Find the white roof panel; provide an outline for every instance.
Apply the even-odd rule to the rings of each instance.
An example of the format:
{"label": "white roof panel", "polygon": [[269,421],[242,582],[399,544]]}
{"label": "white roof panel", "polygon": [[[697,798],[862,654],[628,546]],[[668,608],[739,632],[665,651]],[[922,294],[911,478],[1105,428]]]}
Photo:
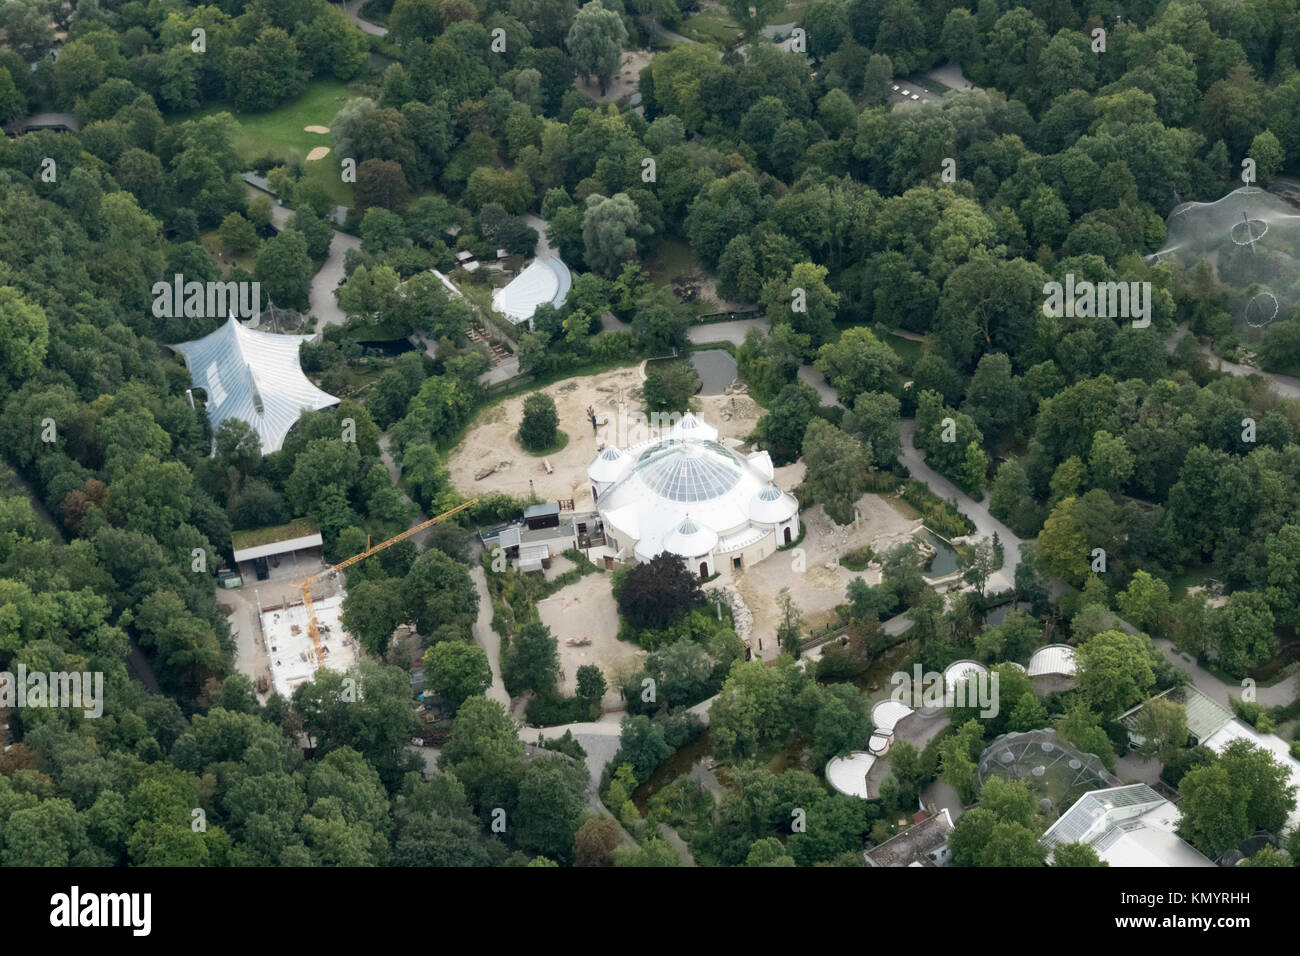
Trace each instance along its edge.
{"label": "white roof panel", "polygon": [[552,257],[544,259],[536,259],[507,285],[493,293],[493,306],[515,324],[525,323],[530,320],[539,305],[549,303],[557,307],[564,305],[572,280],[568,268],[560,259]]}
{"label": "white roof panel", "polygon": [[232,317],[223,326],[203,338],[173,346],[187,362],[195,386],[206,389],[208,397],[207,412],[214,431],[225,419],[236,418],[246,422],[258,433],[263,454],[279,450],[287,433],[303,411],[316,410],[338,404],[339,400],[316,387],[303,373],[299,360],[299,346],[313,336],[275,334],[249,329]]}

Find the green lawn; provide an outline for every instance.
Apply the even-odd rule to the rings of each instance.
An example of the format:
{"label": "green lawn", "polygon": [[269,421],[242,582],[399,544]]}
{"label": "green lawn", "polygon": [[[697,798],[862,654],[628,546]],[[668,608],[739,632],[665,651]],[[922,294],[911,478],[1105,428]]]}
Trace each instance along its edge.
{"label": "green lawn", "polygon": [[223,268],[223,274],[228,274],[231,269],[237,266],[251,273],[254,266],[254,256],[250,255],[236,256],[228,252],[222,244],[218,231],[214,229],[202,234],[199,241],[204,247]]}
{"label": "green lawn", "polygon": [[[335,114],[351,97],[346,84],[332,80],[317,80],[297,99],[272,111],[250,114],[237,114],[229,104],[212,106],[171,117],[170,122],[180,122],[225,112],[231,112],[241,127],[232,144],[242,159],[250,163],[268,154],[286,162],[294,157],[304,161],[309,152],[316,146],[332,147],[330,135],[305,132],[308,125],[329,126]],[[323,185],[337,204],[350,206],[353,200],[352,185],[341,182],[337,158],[332,153],[321,160],[307,163],[307,175]]]}
{"label": "green lawn", "polygon": [[[685,20],[676,32],[701,42],[708,42],[720,45],[731,45],[741,32],[740,28],[720,5],[707,7],[699,13]],[[767,21],[769,25],[776,24],[801,23],[808,5],[807,0],[790,0],[781,11],[772,15]]]}
{"label": "green lawn", "polygon": [[921,356],[924,348],[924,343],[904,338],[892,333],[886,336],[885,341],[901,358],[905,369],[910,371]]}
{"label": "green lawn", "polygon": [[719,45],[729,45],[740,31],[734,21],[721,9],[710,9],[689,18],[683,22],[678,32],[687,37],[702,42],[707,42]]}

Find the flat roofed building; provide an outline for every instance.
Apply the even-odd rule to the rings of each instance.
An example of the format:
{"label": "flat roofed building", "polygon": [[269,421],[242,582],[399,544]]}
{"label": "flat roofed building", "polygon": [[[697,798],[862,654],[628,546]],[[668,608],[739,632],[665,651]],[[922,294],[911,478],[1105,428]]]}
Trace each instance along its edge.
{"label": "flat roofed building", "polygon": [[834,789],[846,795],[868,800],[869,796],[866,780],[869,772],[877,759],[875,755],[864,751],[857,751],[829,760],[825,770],[825,779]]}
{"label": "flat roofed building", "polygon": [[[1204,745],[1213,752],[1222,754],[1234,741],[1243,740],[1269,752],[1276,763],[1288,770],[1289,778],[1287,785],[1296,787],[1300,794],[1300,763],[1291,754],[1288,743],[1274,734],[1263,734],[1235,716],[1203,741]],[[1300,828],[1300,800],[1290,811],[1287,820],[1287,829]]]}
{"label": "flat roofed building", "polygon": [[948,845],[949,837],[955,826],[946,807],[909,827],[888,840],[865,852],[864,857],[868,865],[876,867],[934,867],[946,865],[951,856]]}

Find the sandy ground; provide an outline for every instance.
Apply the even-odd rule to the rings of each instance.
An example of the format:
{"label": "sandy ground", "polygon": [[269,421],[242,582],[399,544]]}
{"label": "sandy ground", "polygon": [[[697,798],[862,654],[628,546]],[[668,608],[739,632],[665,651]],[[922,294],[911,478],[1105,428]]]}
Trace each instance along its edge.
{"label": "sandy ground", "polygon": [[[622,707],[622,699],[617,689],[622,675],[638,669],[647,654],[635,645],[617,639],[618,621],[617,606],[611,591],[611,575],[601,573],[588,575],[538,603],[538,611],[542,621],[550,627],[557,641],[562,671],[562,687],[566,694],[575,694],[578,668],[587,664],[598,664],[606,678],[608,689],[602,703],[608,710]],[[590,646],[575,647],[567,644],[570,639],[591,639]]]}
{"label": "sandy ground", "polygon": [[653,55],[650,51],[635,50],[623,52],[618,73],[612,78],[604,95],[600,94],[599,82],[578,77],[575,81],[575,86],[596,102],[616,102],[623,98],[639,92],[639,80],[640,72],[651,60]]}
{"label": "sandy ground", "polygon": [[322,159],[329,154],[331,148],[323,146],[318,146],[311,150],[306,157],[306,161],[317,161]]}
{"label": "sandy ground", "polygon": [[[557,453],[538,458],[523,450],[514,436],[522,416],[523,394],[480,411],[463,441],[453,451],[448,459],[453,485],[463,493],[499,492],[522,496],[534,493],[542,500],[574,499],[576,509],[592,508],[591,490],[585,468],[605,441],[625,447],[651,437],[645,429],[627,416],[645,411],[640,389],[644,379],[643,367],[627,367],[598,375],[567,379],[540,389],[555,400],[561,429],[570,436],[567,445]],[[752,431],[763,409],[745,394],[734,395],[696,396],[697,415],[718,429],[722,439],[742,440]],[[593,407],[599,421],[599,434],[594,436],[585,409]],[[483,469],[496,464],[496,471],[478,481],[474,476]],[[628,414],[620,418],[619,403],[626,404]],[[554,470],[548,474],[542,460],[548,461]]]}
{"label": "sandy ground", "polygon": [[[236,647],[235,667],[255,684],[260,677],[270,678],[270,663],[258,620],[259,606],[270,606],[285,601],[301,601],[302,593],[298,586],[309,576],[321,573],[325,567],[318,553],[313,551],[280,556],[279,565],[268,568],[270,575],[266,581],[257,581],[250,562],[240,567],[245,584],[240,588],[229,590],[217,588],[217,600],[229,622]],[[331,596],[339,592],[338,581],[322,581],[312,586],[315,599]],[[269,692],[257,695],[263,703],[269,696]]]}
{"label": "sandy ground", "polygon": [[[853,572],[838,565],[838,555],[867,545],[879,554],[915,533],[921,522],[904,517],[879,495],[868,493],[857,502],[859,519],[847,526],[834,525],[819,504],[801,514],[806,536],[797,548],[775,554],[740,572],[723,571],[722,579],[731,578],[754,616],[754,636],[762,642],[761,653],[756,639],[754,650],[768,660],[778,655],[775,634],[781,616],[776,596],[782,587],[788,587],[807,624],[816,626],[832,619],[834,606],[845,602],[846,587],[853,578],[863,576],[869,584],[880,583],[879,570]],[[802,463],[777,470],[777,481],[782,488],[792,489],[802,477]]]}
{"label": "sandy ground", "polygon": [[330,128],[322,125],[309,125],[304,127],[304,131],[316,134],[330,134]]}

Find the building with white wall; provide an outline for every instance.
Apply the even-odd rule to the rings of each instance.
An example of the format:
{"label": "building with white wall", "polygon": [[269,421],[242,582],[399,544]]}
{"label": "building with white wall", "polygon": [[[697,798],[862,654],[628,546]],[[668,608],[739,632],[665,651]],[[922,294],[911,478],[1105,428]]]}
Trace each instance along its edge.
{"label": "building with white wall", "polygon": [[772,554],[783,545],[792,543],[800,533],[797,500],[775,484],[773,464],[766,450],[743,455],[718,442],[717,430],[687,413],[667,434],[626,449],[607,446],[589,463],[588,474],[612,561],[648,561],[665,551],[680,557],[692,571],[706,578],[722,568],[742,569]]}

